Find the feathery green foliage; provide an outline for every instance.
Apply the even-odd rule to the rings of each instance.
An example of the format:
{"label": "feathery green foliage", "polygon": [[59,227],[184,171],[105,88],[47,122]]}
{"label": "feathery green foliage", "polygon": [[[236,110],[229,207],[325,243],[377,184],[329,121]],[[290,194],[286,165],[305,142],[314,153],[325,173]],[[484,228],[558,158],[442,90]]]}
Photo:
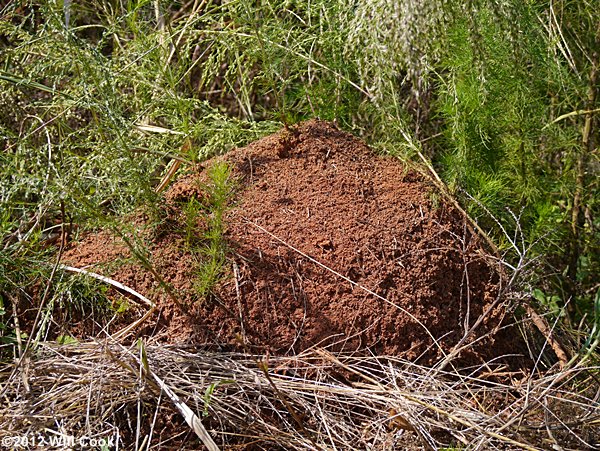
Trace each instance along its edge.
{"label": "feathery green foliage", "polygon": [[231,176],[231,171],[226,162],[215,162],[208,170],[209,183],[202,190],[208,195],[204,206],[206,229],[203,234],[203,243],[199,249],[200,257],[194,287],[202,300],[209,295],[222,274],[226,261],[227,245],[224,238],[225,225],[223,216],[225,212],[231,205],[235,184]]}

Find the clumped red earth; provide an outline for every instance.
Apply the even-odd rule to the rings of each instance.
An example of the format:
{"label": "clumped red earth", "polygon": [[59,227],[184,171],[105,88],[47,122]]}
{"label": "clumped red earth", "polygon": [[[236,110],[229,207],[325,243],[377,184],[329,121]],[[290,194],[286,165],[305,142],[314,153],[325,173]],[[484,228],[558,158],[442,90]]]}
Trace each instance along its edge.
{"label": "clumped red earth", "polygon": [[[165,194],[163,223],[141,233],[150,252],[149,262],[172,289],[183,309],[164,292],[154,275],[134,260],[121,239],[106,231],[89,235],[65,253],[68,264],[104,274],[158,302],[160,315],[147,320],[137,335],[151,335],[164,342],[217,345],[263,353],[298,353],[313,346],[326,346],[335,351],[354,351],[399,356],[431,364],[453,348],[486,311],[485,318],[466,342],[484,337],[462,354],[464,361],[472,363],[519,351],[516,334],[500,327],[505,313],[496,302],[502,278],[485,251],[480,238],[472,232],[464,216],[437,195],[428,181],[393,158],[377,156],[361,141],[325,122],[311,121],[260,140],[219,158],[228,162],[237,187],[233,206],[225,215],[229,259],[224,276],[208,299],[199,299],[193,287],[201,254],[186,245],[183,207],[192,198],[205,199],[206,171],[214,159],[177,180]],[[197,224],[199,229],[205,226],[201,219]]]}

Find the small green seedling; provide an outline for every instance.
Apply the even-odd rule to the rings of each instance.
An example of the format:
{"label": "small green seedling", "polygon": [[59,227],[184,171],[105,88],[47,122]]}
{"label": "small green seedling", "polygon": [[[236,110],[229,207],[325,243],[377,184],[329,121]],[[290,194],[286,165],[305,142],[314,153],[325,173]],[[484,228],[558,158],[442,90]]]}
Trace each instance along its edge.
{"label": "small green seedling", "polygon": [[230,168],[226,162],[221,161],[213,164],[208,170],[208,181],[202,190],[208,194],[204,205],[206,229],[203,235],[203,245],[199,250],[201,258],[196,277],[195,288],[198,295],[202,298],[208,296],[221,276],[226,262],[227,246],[223,236],[225,229],[223,216],[230,205],[235,189],[235,184],[232,178]]}

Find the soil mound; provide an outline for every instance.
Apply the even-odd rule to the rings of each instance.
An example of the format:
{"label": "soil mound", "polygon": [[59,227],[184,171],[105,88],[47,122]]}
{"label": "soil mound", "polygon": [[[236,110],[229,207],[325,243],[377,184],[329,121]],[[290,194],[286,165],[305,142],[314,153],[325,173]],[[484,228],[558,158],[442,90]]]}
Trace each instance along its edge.
{"label": "soil mound", "polygon": [[[504,311],[495,305],[502,279],[483,249],[480,238],[470,231],[465,217],[437,196],[433,188],[419,175],[408,170],[396,159],[376,156],[363,142],[322,121],[310,121],[263,139],[219,158],[228,162],[237,185],[235,205],[224,216],[230,257],[222,280],[208,299],[199,301],[193,287],[198,258],[185,247],[181,229],[182,207],[193,198],[203,198],[201,182],[213,160],[178,180],[165,194],[165,222],[149,234],[150,263],[187,307],[183,311],[161,292],[157,278],[138,264],[126,261],[129,252],[120,239],[105,232],[88,236],[66,253],[66,260],[73,266],[112,264],[107,275],[161,303],[160,317],[149,320],[139,334],[152,334],[164,342],[211,343],[280,354],[297,353],[315,345],[326,346],[335,351],[357,351],[399,356],[430,363],[450,350],[478,323],[466,342],[479,340],[461,356],[470,362],[481,361],[515,351],[516,342],[501,327]],[[115,268],[115,254],[121,255],[124,263]]]}

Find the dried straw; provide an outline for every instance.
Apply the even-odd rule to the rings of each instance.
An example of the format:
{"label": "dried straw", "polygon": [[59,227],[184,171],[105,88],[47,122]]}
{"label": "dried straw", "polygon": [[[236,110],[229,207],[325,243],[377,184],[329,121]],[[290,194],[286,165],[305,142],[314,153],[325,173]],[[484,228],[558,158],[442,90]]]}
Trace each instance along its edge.
{"label": "dried straw", "polygon": [[296,356],[265,359],[259,356],[208,351],[176,346],[132,345],[127,348],[110,339],[65,346],[41,342],[33,356],[14,373],[13,363],[0,367],[0,380],[5,380],[3,400],[0,410],[0,437],[63,433],[75,437],[112,437],[122,449],[161,449],[202,446],[182,421],[170,423],[176,412],[173,395],[185,405],[220,450],[251,443],[259,449],[317,449],[322,450],[371,449],[437,449],[450,446],[473,449],[593,449],[599,441],[600,410],[598,386],[593,374],[599,367],[577,367],[546,375],[506,374],[482,375],[482,368],[472,369],[478,377],[437,370],[394,358],[358,357],[315,349]]}

